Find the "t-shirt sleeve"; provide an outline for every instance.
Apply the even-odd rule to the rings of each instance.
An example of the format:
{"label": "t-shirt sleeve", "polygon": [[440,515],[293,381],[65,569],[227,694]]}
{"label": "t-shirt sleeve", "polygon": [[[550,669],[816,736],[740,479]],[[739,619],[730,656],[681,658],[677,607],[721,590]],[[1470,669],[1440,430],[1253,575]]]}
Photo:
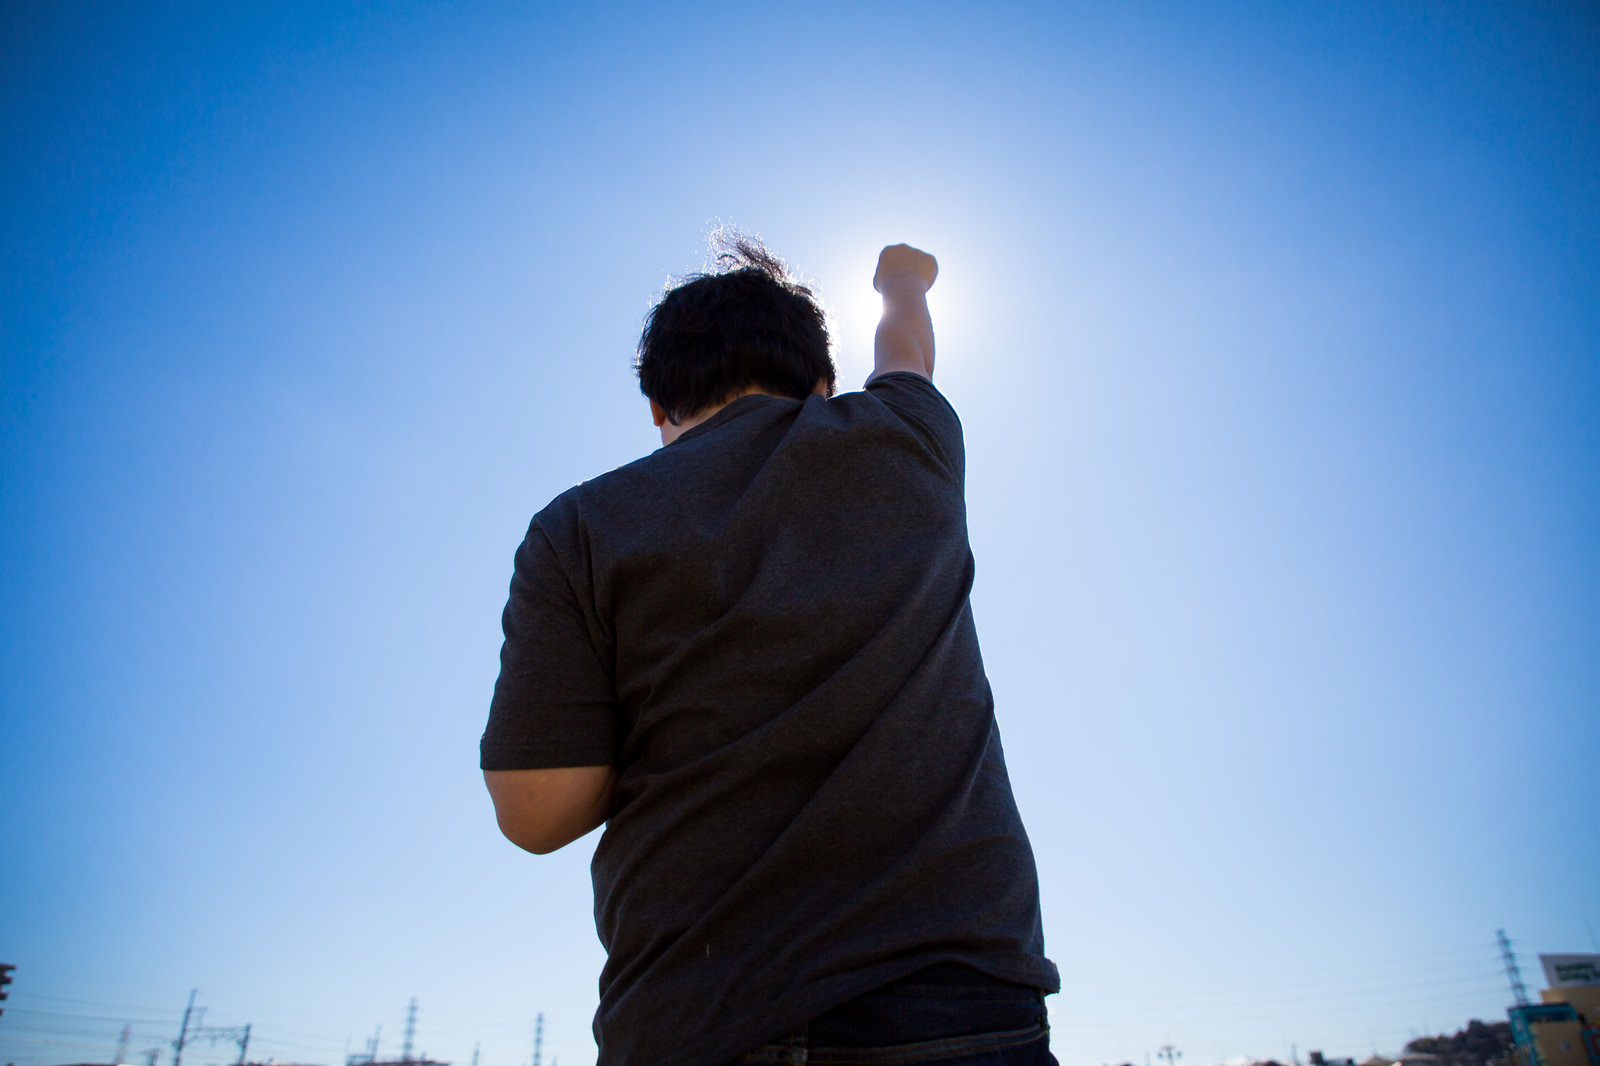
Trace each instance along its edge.
{"label": "t-shirt sleeve", "polygon": [[894,371],[876,377],[867,383],[865,390],[879,400],[897,416],[951,472],[958,481],[963,481],[965,460],[963,432],[959,418],[951,404],[927,377],[908,371]]}
{"label": "t-shirt sleeve", "polygon": [[613,681],[604,659],[597,651],[573,585],[545,531],[535,521],[517,552],[509,598],[502,617],[504,635],[500,672],[494,690],[487,727],[480,744],[480,765],[483,770],[535,769],[613,764],[619,739],[619,724]]}

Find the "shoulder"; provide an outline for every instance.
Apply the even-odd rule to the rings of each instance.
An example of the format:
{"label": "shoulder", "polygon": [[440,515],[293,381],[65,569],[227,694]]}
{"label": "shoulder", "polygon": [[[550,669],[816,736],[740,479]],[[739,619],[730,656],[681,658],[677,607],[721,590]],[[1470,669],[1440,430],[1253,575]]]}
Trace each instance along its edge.
{"label": "shoulder", "polygon": [[649,494],[654,486],[670,478],[671,448],[661,448],[628,463],[579,482],[557,495],[533,516],[533,524],[542,528],[552,539],[567,535],[606,513],[618,501],[636,499],[640,493]]}
{"label": "shoulder", "polygon": [[563,567],[579,583],[593,573],[598,559],[609,558],[609,549],[648,537],[663,515],[675,514],[687,495],[694,494],[698,470],[688,450],[675,445],[655,450],[631,462],[578,483],[558,494],[533,516],[528,536],[546,540]]}
{"label": "shoulder", "polygon": [[944,462],[958,477],[964,475],[964,437],[960,419],[950,402],[928,378],[910,371],[894,371],[871,378],[861,393],[849,395],[862,397],[862,402],[879,403],[890,412]]}
{"label": "shoulder", "polygon": [[578,537],[584,511],[583,498],[587,482],[582,482],[559,494],[533,516],[527,532],[526,543],[537,545],[548,545],[558,556],[562,554],[561,547],[572,544]]}
{"label": "shoulder", "polygon": [[953,408],[931,379],[914,371],[897,370],[875,375],[868,380],[863,391],[876,396],[887,403],[903,400],[915,403],[937,403],[954,414]]}
{"label": "shoulder", "polygon": [[610,494],[606,483],[616,470],[579,483],[558,494],[532,517],[524,543],[525,549],[538,554],[547,554],[569,575],[582,574],[587,562],[584,546],[588,538],[586,528],[595,512],[604,510],[603,499]]}

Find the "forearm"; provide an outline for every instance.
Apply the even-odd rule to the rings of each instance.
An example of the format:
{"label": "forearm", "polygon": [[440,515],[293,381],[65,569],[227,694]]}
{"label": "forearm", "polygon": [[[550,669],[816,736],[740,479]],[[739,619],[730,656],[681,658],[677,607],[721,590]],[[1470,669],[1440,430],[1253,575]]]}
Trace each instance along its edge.
{"label": "forearm", "polygon": [[873,377],[893,371],[909,371],[931,379],[934,366],[934,334],[925,295],[938,275],[937,263],[931,255],[904,244],[888,246],[882,251],[873,280],[874,287],[883,297],[883,313],[875,335],[875,367]]}
{"label": "forearm", "polygon": [[926,287],[921,278],[913,274],[894,275],[882,281],[884,301],[883,314],[875,334],[875,375],[895,370],[909,370],[931,379],[934,367],[935,346],[933,328],[926,300]]}

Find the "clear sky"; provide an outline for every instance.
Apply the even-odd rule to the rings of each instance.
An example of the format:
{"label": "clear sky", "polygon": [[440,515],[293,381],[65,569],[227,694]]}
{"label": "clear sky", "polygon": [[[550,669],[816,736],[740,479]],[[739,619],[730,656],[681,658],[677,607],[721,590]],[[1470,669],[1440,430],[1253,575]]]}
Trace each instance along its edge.
{"label": "clear sky", "polygon": [[[0,5],[0,953],[19,968],[0,1026],[0,1062],[107,1062],[124,1021],[133,1053],[171,1039],[191,987],[214,1025],[254,1024],[253,1057],[336,1066],[382,1025],[380,1054],[398,1054],[406,1001],[419,998],[418,1049],[465,1066],[528,1063],[535,1012],[545,1012],[545,1062],[588,1063],[598,967],[585,842],[537,860],[499,838],[476,766],[512,555],[530,515],[565,487],[643,454],[658,443],[628,365],[651,295],[702,260],[706,230],[720,219],[747,227],[816,281],[833,314],[842,379],[859,384],[869,367],[876,249],[903,239],[938,254],[939,379],[967,426],[975,608],[1017,795],[1040,863],[1048,952],[1062,969],[1053,1048],[1066,1066],[1135,1062],[1170,1040],[1193,1066],[1239,1057],[1394,1052],[1411,1036],[1504,1015],[1495,929],[1515,937],[1533,987],[1537,951],[1593,950],[1600,899],[1600,15],[1592,4],[604,5],[101,5]],[[184,1063],[228,1062],[232,1048],[199,1044]]]}

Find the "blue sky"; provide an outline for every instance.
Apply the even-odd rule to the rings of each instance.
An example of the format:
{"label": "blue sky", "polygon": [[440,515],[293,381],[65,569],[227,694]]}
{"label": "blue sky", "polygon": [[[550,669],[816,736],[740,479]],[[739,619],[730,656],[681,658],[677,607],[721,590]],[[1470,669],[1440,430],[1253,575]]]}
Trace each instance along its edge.
{"label": "blue sky", "polygon": [[[938,254],[939,381],[966,421],[976,612],[1016,791],[1040,861],[1048,950],[1063,972],[1053,1047],[1067,1066],[1134,1061],[1170,1040],[1188,1060],[1395,1051],[1411,1036],[1500,1015],[1508,999],[1492,938],[1507,927],[1533,979],[1537,951],[1591,950],[1600,922],[1600,783],[1600,16],[1580,4],[1306,5],[499,5],[7,6],[0,16],[0,775],[0,960],[20,966],[0,1027],[0,1059],[21,1064],[107,1060],[124,1021],[137,1051],[171,1039],[191,987],[214,1025],[254,1024],[255,1056],[337,1066],[382,1024],[382,1052],[397,1053],[406,1000],[418,997],[420,1049],[465,1066],[527,1063],[535,1012],[546,1013],[546,1059],[585,1063],[601,953],[592,928],[587,841],[538,860],[499,839],[476,767],[512,553],[530,515],[564,487],[641,455],[658,443],[628,364],[651,295],[700,262],[711,224],[742,224],[816,280],[832,314],[842,380],[859,383],[869,367],[876,249],[904,239]],[[185,1063],[227,1062],[230,1048],[200,1044]]]}

